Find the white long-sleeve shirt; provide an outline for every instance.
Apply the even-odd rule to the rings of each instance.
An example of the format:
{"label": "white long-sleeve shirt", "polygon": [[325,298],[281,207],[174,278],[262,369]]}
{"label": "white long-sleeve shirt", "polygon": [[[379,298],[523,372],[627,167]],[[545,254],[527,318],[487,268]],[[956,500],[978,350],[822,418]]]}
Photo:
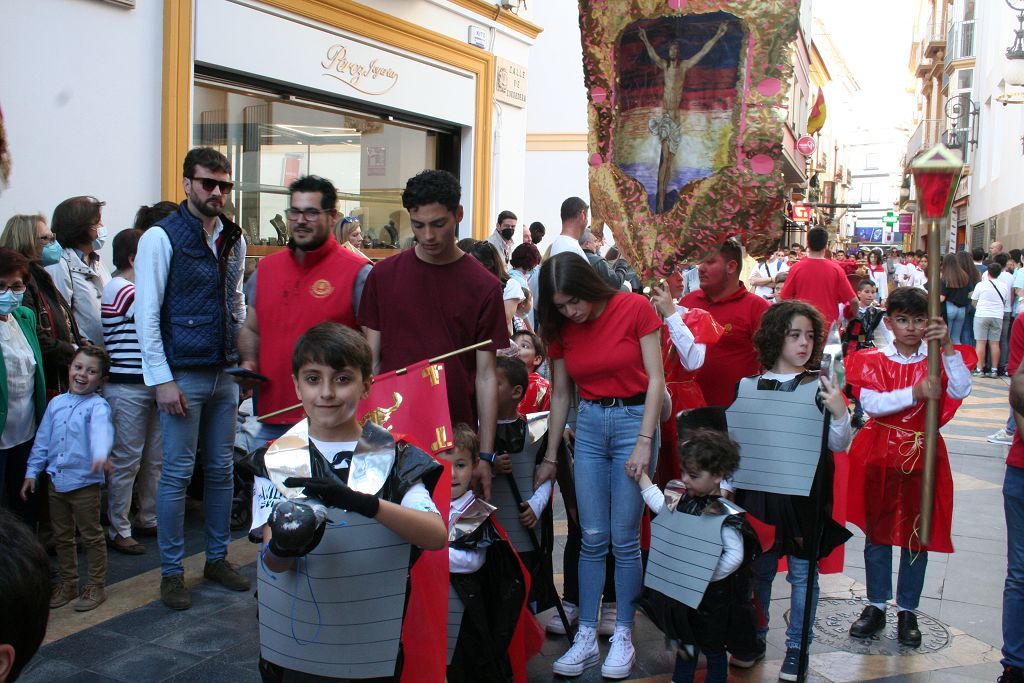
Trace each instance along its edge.
{"label": "white long-sleeve shirt", "polygon": [[[468,574],[478,571],[483,565],[486,559],[486,549],[467,549],[450,546],[448,548],[450,573],[461,574]],[[450,503],[449,526],[464,513],[475,500],[475,495],[472,491],[468,491],[464,494]]]}
{"label": "white long-sleeve shirt", "polygon": [[[143,377],[146,385],[156,386],[173,380],[173,375],[166,358],[160,326],[161,311],[169,273],[172,254],[172,247],[166,232],[159,226],[154,226],[145,232],[139,243],[135,261],[136,287],[136,323],[142,354]],[[240,328],[245,319],[246,311],[242,285],[244,269],[240,267],[234,289],[235,295],[229,306],[236,327]],[[223,223],[218,218],[213,235],[206,234],[207,247],[216,255],[216,243],[223,229]],[[241,256],[244,262],[246,243],[241,238]]]}
{"label": "white long-sleeve shirt", "polygon": [[[739,530],[723,524],[722,533],[723,550],[710,581],[717,581],[725,578],[737,570],[742,564],[744,557],[743,540]],[[653,483],[642,491],[644,501],[654,514],[660,514],[666,510],[664,493]]]}
{"label": "white long-sleeve shirt", "polygon": [[684,307],[677,306],[677,311],[665,319],[669,332],[670,337],[679,355],[680,361],[685,370],[692,371],[699,369],[704,363],[707,345],[695,342],[693,334],[682,320],[682,316],[688,309]]}
{"label": "white long-sleeve shirt", "polygon": [[[913,396],[913,386],[908,387],[889,392],[880,392],[869,389],[862,389],[859,398],[863,409],[870,417],[881,417],[899,412],[915,405],[916,401]],[[941,354],[943,366],[948,379],[947,392],[951,399],[961,400],[970,395],[972,386],[970,373],[958,351],[952,355]],[[880,351],[888,358],[898,364],[908,364],[920,362],[927,358],[927,342],[922,342],[917,351],[909,357],[899,353],[894,344],[888,346]]]}

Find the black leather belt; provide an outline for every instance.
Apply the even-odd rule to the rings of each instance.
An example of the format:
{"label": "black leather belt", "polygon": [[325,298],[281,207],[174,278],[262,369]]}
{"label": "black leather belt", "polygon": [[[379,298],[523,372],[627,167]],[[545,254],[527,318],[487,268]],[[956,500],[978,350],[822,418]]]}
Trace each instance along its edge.
{"label": "black leather belt", "polygon": [[606,408],[621,406],[632,406],[643,405],[646,400],[646,393],[641,393],[631,397],[621,398],[616,398],[612,397],[596,399],[583,399],[590,403]]}

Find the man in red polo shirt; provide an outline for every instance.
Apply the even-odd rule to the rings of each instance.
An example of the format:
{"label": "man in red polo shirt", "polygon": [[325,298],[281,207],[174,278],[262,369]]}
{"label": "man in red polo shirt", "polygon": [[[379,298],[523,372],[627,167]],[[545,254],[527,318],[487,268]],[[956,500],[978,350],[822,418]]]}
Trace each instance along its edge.
{"label": "man in red polo shirt", "polygon": [[708,347],[704,363],[696,378],[709,406],[727,407],[734,401],[736,384],[740,379],[758,373],[759,365],[752,339],[762,315],[769,305],[764,299],[750,292],[740,283],[739,276],[742,263],[742,250],[738,244],[731,240],[723,243],[716,252],[705,259],[697,269],[701,288],[685,296],[680,302],[683,307],[707,310],[724,329],[724,334],[717,343]]}
{"label": "man in red polo shirt", "polygon": [[[322,322],[334,321],[359,330],[356,318],[363,287],[370,270],[370,262],[365,256],[341,247],[330,231],[337,217],[337,192],[329,180],[316,176],[306,176],[294,181],[290,187],[290,206],[285,210],[290,232],[288,248],[263,258],[246,285],[247,319],[238,339],[241,367],[267,376],[270,381],[257,384],[254,397],[255,415],[264,415],[295,404],[297,400],[291,374],[292,350],[298,338],[311,327]],[[261,422],[260,439],[275,440],[304,417],[300,407]]]}
{"label": "man in red polo shirt", "polygon": [[806,257],[792,266],[780,296],[781,299],[799,299],[814,305],[825,319],[827,330],[838,317],[840,304],[847,304],[845,314],[851,319],[859,310],[859,304],[855,293],[842,267],[836,263],[825,258],[828,234],[824,228],[816,227],[807,232],[808,252]]}

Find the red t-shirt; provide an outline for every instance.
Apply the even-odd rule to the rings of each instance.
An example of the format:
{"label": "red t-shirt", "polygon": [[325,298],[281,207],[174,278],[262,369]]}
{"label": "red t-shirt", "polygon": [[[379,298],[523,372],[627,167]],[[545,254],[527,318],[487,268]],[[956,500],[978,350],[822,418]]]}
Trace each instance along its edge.
{"label": "red t-shirt", "polygon": [[702,290],[693,291],[680,301],[681,306],[706,310],[725,329],[718,342],[707,348],[703,365],[697,374],[696,380],[709,406],[727,407],[734,401],[736,384],[743,377],[757,374],[760,368],[752,338],[760,323],[761,317],[770,306],[767,301],[751,293],[741,286],[735,293],[719,301],[711,301]]}
{"label": "red t-shirt", "polygon": [[[473,257],[466,255],[451,263],[443,265],[428,264],[417,257],[414,249],[409,249],[375,264],[365,283],[358,318],[360,325],[380,332],[380,354],[381,372],[388,372],[486,340],[492,342],[483,349],[494,351],[508,346],[509,342],[500,282]],[[444,361],[449,406],[453,425],[463,422],[476,427],[475,378],[476,352],[466,352]]]}
{"label": "red t-shirt", "polygon": [[791,268],[780,296],[783,299],[799,299],[814,305],[825,319],[826,329],[838,318],[838,304],[847,304],[856,296],[846,274],[840,265],[824,259],[807,258],[800,261]]}
{"label": "red t-shirt", "polygon": [[547,355],[553,359],[564,359],[568,373],[577,386],[581,397],[590,400],[613,397],[627,398],[647,391],[648,377],[643,364],[640,342],[642,337],[661,329],[662,323],[652,306],[642,295],[620,292],[611,297],[602,313],[596,319],[580,323],[566,322],[561,331],[561,338],[550,342]]}
{"label": "red t-shirt", "polygon": [[[1015,319],[1012,326],[1009,343],[1009,357],[1007,365],[1007,372],[1011,375],[1015,373],[1024,359],[1024,313],[1020,313]],[[1006,461],[1007,465],[1024,468],[1024,444],[1021,440],[1020,429],[1015,434]]]}

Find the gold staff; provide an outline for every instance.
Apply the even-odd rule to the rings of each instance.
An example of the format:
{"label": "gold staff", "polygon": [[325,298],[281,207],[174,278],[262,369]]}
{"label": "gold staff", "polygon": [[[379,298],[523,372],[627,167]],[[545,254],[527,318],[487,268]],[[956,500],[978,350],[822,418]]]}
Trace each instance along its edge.
{"label": "gold staff", "polygon": [[[928,318],[940,317],[940,262],[941,256],[940,233],[948,224],[951,205],[963,167],[963,162],[943,144],[938,144],[920,156],[910,166],[914,178],[920,223],[928,227],[927,243],[928,267]],[[933,506],[935,489],[935,457],[939,426],[940,397],[927,399],[924,435],[925,449],[923,467],[920,519],[920,541],[922,546],[927,546],[931,539]],[[928,376],[938,381],[941,376],[941,340],[929,340],[928,345]]]}
{"label": "gold staff", "polygon": [[[491,343],[491,340],[485,340],[433,358],[428,359],[428,363],[435,363],[460,354],[479,349]],[[258,417],[260,421],[283,414],[302,407],[302,402],[296,404]],[[408,373],[408,368],[406,367],[394,371],[396,375],[402,375]]]}

